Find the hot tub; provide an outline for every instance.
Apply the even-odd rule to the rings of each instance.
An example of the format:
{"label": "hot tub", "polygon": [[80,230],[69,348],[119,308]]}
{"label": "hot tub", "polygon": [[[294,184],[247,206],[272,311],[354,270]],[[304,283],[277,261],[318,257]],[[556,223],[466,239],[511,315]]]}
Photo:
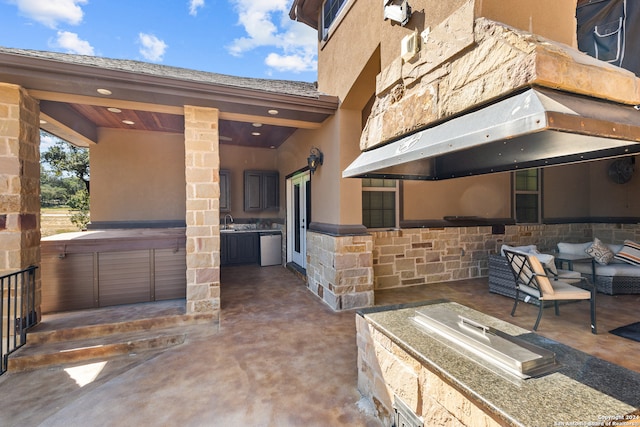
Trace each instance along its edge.
{"label": "hot tub", "polygon": [[167,228],[163,229],[123,229],[95,230],[54,235],[42,239],[41,245],[42,313],[85,309],[124,304],[183,298],[186,294],[186,241],[185,228]]}

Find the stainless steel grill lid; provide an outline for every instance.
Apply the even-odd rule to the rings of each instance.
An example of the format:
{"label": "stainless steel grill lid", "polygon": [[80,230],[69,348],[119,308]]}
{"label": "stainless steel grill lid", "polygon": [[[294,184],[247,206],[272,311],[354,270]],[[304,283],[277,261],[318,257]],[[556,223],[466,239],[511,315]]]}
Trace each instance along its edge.
{"label": "stainless steel grill lid", "polygon": [[469,353],[479,359],[478,362],[485,361],[502,370],[523,379],[539,376],[555,370],[558,366],[555,357],[555,353],[464,317],[449,309],[442,307],[427,307],[416,310],[416,315],[412,319],[418,326],[442,342],[464,353]]}

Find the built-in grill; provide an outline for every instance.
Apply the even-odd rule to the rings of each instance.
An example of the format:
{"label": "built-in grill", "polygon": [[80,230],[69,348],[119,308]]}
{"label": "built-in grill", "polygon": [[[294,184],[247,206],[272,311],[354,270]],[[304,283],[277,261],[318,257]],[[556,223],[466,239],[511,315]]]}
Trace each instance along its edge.
{"label": "built-in grill", "polygon": [[540,376],[554,371],[558,366],[555,357],[555,353],[465,317],[449,309],[442,307],[425,307],[417,310],[412,320],[426,333],[479,363],[489,362],[493,366],[504,372],[522,379]]}

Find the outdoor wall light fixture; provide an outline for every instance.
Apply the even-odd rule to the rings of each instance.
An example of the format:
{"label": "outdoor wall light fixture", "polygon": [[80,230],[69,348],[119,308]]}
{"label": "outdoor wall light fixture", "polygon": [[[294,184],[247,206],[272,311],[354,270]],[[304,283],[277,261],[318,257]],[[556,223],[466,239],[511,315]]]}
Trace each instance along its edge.
{"label": "outdoor wall light fixture", "polygon": [[323,159],[324,155],[323,154],[318,148],[314,147],[312,147],[310,151],[310,154],[308,158],[307,157],[308,165],[309,169],[312,175],[314,173],[318,166],[323,164]]}

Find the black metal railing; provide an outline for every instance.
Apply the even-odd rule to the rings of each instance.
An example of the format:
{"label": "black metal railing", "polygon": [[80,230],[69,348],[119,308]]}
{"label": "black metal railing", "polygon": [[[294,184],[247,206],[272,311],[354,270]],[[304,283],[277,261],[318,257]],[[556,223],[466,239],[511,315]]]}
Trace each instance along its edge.
{"label": "black metal railing", "polygon": [[0,365],[0,375],[6,372],[8,365],[8,355],[26,343],[27,330],[37,323],[37,314],[35,310],[35,300],[36,266],[32,266],[23,270],[0,277],[0,287],[2,299],[0,305],[0,318],[2,322],[2,328],[0,328],[0,339],[2,350]]}

